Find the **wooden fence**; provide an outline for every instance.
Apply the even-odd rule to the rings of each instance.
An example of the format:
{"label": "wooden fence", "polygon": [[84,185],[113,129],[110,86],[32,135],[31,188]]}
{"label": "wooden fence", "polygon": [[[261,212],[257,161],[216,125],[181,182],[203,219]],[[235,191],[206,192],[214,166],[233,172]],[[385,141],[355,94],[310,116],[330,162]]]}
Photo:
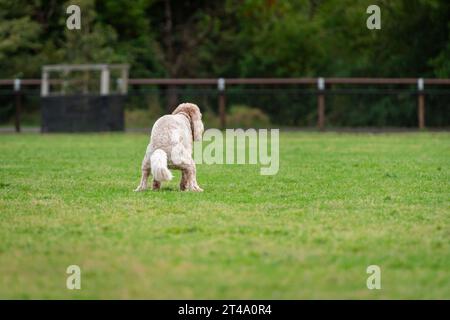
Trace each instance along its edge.
{"label": "wooden fence", "polygon": [[[164,85],[173,87],[191,85],[208,85],[217,86],[217,92],[220,121],[222,128],[226,128],[226,87],[234,85],[311,85],[315,86],[315,93],[317,97],[317,126],[319,130],[324,130],[325,126],[326,104],[326,94],[331,91],[332,85],[415,85],[417,98],[417,106],[418,128],[423,130],[426,126],[425,117],[425,97],[427,93],[425,87],[437,85],[450,85],[450,79],[397,78],[230,78],[178,79],[156,78],[137,78],[128,80],[128,85],[138,86],[153,85]],[[15,98],[15,127],[17,132],[20,132],[21,104],[22,86],[41,86],[41,79],[0,79],[0,86],[12,86]],[[56,83],[61,80],[50,80],[50,83]]]}

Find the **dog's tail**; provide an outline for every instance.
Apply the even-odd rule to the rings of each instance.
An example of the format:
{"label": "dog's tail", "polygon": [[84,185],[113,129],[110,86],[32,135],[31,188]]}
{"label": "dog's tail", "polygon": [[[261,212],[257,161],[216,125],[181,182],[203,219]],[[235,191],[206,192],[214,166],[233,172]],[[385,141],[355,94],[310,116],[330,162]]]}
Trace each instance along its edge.
{"label": "dog's tail", "polygon": [[173,177],[167,166],[167,156],[166,152],[161,149],[156,149],[153,153],[150,158],[151,168],[151,172],[154,179],[155,180],[160,182],[164,181],[168,181],[172,179]]}

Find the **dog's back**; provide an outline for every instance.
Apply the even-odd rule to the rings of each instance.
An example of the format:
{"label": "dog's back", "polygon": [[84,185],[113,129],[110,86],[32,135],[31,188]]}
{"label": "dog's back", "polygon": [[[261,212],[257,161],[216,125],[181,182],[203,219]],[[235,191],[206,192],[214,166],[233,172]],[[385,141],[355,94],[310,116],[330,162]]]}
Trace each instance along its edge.
{"label": "dog's back", "polygon": [[171,151],[165,149],[171,149],[176,145],[180,143],[185,147],[188,147],[192,145],[192,138],[190,124],[188,118],[181,114],[174,115],[165,115],[159,118],[155,123],[152,129],[151,134],[151,139],[150,144],[153,150],[159,149],[160,148],[166,151]]}

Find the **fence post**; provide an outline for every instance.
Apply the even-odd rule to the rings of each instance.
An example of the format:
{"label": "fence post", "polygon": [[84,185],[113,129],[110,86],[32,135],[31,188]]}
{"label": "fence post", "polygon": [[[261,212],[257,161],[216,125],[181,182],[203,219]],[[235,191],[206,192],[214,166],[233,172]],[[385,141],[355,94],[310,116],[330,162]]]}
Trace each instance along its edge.
{"label": "fence post", "polygon": [[424,90],[424,80],[423,78],[419,78],[417,82],[418,96],[418,121],[419,129],[421,130],[425,128],[425,98],[423,90]]}
{"label": "fence post", "polygon": [[44,67],[42,75],[41,86],[41,96],[45,97],[48,96],[49,92],[49,75],[48,71]]}
{"label": "fence post", "polygon": [[129,73],[128,66],[124,66],[126,67],[122,67],[121,72],[121,87],[120,85],[121,90],[121,94],[122,94],[126,95],[128,91],[128,81]]}
{"label": "fence post", "polygon": [[325,126],[325,99],[324,95],[325,85],[325,79],[321,77],[320,76],[317,80],[317,87],[319,91],[318,94],[318,111],[317,109],[318,117],[318,126],[319,130],[323,131]]}
{"label": "fence post", "polygon": [[104,66],[101,71],[100,86],[100,94],[103,95],[109,95],[110,83],[109,84],[110,76],[110,71],[108,66]]}
{"label": "fence post", "polygon": [[20,93],[21,85],[21,81],[20,79],[16,79],[14,80],[15,110],[15,130],[18,134],[21,130],[21,113],[22,109],[21,102],[21,91]]}
{"label": "fence post", "polygon": [[219,78],[217,82],[217,87],[219,92],[218,99],[219,108],[220,124],[222,129],[226,128],[226,108],[225,87],[225,79],[223,78]]}

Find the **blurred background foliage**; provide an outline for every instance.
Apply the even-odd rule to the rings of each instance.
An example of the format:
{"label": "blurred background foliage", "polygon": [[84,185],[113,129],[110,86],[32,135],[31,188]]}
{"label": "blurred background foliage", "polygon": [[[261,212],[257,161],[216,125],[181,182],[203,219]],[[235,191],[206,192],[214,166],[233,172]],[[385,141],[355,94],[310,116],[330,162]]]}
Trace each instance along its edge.
{"label": "blurred background foliage", "polygon": [[[0,78],[39,78],[42,65],[62,63],[129,63],[131,77],[319,77],[450,77],[450,1],[446,0],[227,0],[222,1],[194,0],[80,0],[82,28],[75,31],[66,29],[66,8],[73,2],[52,0],[0,0]],[[260,121],[259,115],[268,116],[273,123],[291,126],[313,125],[315,121],[315,98],[304,91],[309,88],[294,86],[290,88],[272,88],[254,92],[254,88],[237,87],[231,90],[227,99],[231,117],[246,118],[241,114],[246,110]],[[333,125],[358,126],[415,126],[416,98],[412,95],[404,96],[398,95],[388,96],[357,94],[349,96],[334,95],[327,98],[327,116]],[[150,120],[166,111],[166,105],[172,105],[182,99],[191,99],[200,104],[214,121],[217,105],[215,90],[164,88],[149,89],[131,88],[127,109],[127,119]],[[427,116],[427,124],[446,127],[450,124],[449,93],[428,99],[433,109]],[[367,7],[372,4],[380,5],[382,30],[366,29]],[[0,96],[0,120],[10,117],[8,97]],[[32,109],[34,99],[29,97],[28,105]],[[255,107],[261,109],[261,115],[254,112]],[[167,90],[176,94],[165,94]]]}

